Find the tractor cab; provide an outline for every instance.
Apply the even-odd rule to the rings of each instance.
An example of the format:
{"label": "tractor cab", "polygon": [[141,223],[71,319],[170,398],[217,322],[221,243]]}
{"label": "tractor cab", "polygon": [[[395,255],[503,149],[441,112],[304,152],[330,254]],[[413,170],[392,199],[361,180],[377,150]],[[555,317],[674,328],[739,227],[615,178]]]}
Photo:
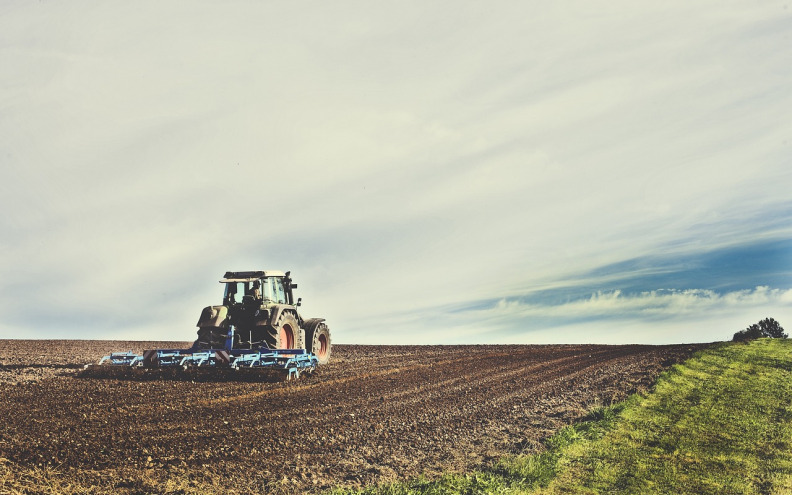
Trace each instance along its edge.
{"label": "tractor cab", "polygon": [[220,282],[224,284],[224,291],[223,304],[230,307],[241,303],[256,302],[260,305],[279,304],[285,304],[299,307],[299,300],[295,305],[292,290],[298,286],[292,283],[288,272],[270,271],[257,271],[255,272],[227,272]]}

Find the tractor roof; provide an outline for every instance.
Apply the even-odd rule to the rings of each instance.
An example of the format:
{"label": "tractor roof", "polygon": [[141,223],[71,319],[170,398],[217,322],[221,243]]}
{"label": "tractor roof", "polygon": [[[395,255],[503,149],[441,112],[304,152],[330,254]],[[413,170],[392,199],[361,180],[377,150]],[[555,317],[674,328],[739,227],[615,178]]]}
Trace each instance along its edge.
{"label": "tractor roof", "polygon": [[224,276],[220,281],[221,283],[238,282],[247,282],[259,279],[265,277],[285,277],[286,275],[284,272],[275,270],[263,270],[261,271],[226,272]]}

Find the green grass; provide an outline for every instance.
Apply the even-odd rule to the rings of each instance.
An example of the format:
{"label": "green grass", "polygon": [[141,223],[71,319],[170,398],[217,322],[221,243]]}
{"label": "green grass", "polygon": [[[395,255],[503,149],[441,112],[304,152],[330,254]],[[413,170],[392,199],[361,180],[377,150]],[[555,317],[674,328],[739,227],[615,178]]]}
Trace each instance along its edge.
{"label": "green grass", "polygon": [[792,493],[792,340],[761,339],[747,344],[726,343],[713,346],[660,376],[654,391],[645,396],[633,396],[623,403],[593,411],[585,422],[565,428],[547,441],[547,449],[539,455],[510,457],[483,471],[459,475],[449,474],[438,480],[417,479],[407,482],[368,488],[362,491],[334,490],[333,495],[350,494],[556,494],[561,493],[608,494],[771,494]]}

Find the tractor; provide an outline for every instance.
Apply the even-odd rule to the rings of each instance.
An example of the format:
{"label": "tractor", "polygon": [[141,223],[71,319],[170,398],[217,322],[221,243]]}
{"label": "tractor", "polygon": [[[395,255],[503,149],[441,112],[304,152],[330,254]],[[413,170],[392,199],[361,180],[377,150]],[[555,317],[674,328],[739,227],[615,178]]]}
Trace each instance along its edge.
{"label": "tractor", "polygon": [[322,318],[303,319],[297,310],[301,305],[301,299],[294,300],[293,289],[297,288],[288,272],[266,270],[262,271],[227,272],[220,281],[224,286],[222,305],[204,307],[198,322],[198,337],[193,347],[199,349],[304,349],[318,358],[319,364],[325,364],[331,356],[331,341],[329,329]]}
{"label": "tractor", "polygon": [[205,375],[220,377],[227,371],[239,377],[250,372],[254,378],[264,379],[267,375],[289,380],[299,378],[301,372],[313,372],[318,365],[328,363],[332,348],[329,329],[322,318],[303,319],[298,310],[302,300],[294,301],[293,290],[298,286],[291,281],[290,272],[268,271],[226,272],[220,283],[224,284],[222,304],[203,308],[198,323],[198,336],[190,349],[154,349],[138,354],[131,352],[115,352],[103,357],[98,363],[85,366],[82,376],[113,377],[137,377],[178,376],[190,379]]}

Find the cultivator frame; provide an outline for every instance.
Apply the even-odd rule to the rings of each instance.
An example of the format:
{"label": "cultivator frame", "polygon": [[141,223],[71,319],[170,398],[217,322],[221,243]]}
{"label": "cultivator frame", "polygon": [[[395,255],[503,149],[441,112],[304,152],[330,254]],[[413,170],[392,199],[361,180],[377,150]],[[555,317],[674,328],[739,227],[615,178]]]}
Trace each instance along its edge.
{"label": "cultivator frame", "polygon": [[161,349],[147,350],[140,354],[130,352],[116,352],[102,357],[97,364],[89,364],[84,367],[83,376],[116,377],[127,375],[136,376],[149,375],[156,370],[169,370],[170,376],[182,371],[189,375],[194,375],[201,370],[216,370],[223,369],[235,372],[255,373],[264,378],[271,378],[289,381],[298,379],[301,373],[311,373],[319,366],[317,357],[303,349],[269,349],[263,348],[258,350],[234,349]]}

